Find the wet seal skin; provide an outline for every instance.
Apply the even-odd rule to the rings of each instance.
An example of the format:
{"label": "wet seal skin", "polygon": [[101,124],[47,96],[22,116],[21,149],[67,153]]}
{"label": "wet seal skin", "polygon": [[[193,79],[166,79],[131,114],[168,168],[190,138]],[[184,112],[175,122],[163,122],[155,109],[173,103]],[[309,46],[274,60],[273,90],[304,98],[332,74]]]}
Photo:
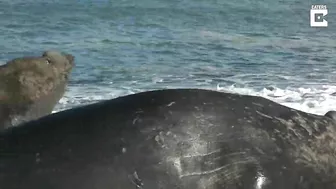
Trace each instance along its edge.
{"label": "wet seal skin", "polygon": [[139,93],[68,110],[49,115],[18,127],[13,127],[0,133],[0,188],[13,189],[23,189],[27,188],[42,189],[50,188],[57,189],[159,189],[323,189],[336,189],[336,129],[334,120],[324,116],[314,115],[286,107],[261,97],[250,96],[195,89],[166,89]]}
{"label": "wet seal skin", "polygon": [[328,111],[325,115],[325,116],[330,118],[336,121],[336,111]]}
{"label": "wet seal skin", "polygon": [[26,122],[50,114],[57,103],[64,94],[68,79],[69,76],[74,65],[74,57],[69,54],[64,54],[54,51],[46,51],[39,57],[23,57],[14,59],[8,62],[4,65],[0,66],[0,130]]}

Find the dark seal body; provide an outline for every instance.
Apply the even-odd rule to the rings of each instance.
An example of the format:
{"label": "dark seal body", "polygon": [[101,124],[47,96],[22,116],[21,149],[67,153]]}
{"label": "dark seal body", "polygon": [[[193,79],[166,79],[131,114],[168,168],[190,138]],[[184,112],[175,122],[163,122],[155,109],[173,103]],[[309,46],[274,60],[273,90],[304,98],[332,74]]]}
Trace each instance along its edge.
{"label": "dark seal body", "polygon": [[335,123],[331,118],[309,114],[282,106],[264,98],[193,89],[172,89],[146,92],[122,97],[53,114],[21,126],[8,129],[0,135],[0,188],[13,189],[132,189],[138,188],[149,189],[336,189],[336,162]]}
{"label": "dark seal body", "polygon": [[328,117],[336,121],[336,111],[328,111],[324,116]]}
{"label": "dark seal body", "polygon": [[13,126],[50,114],[55,106],[62,97],[65,91],[66,86],[68,82],[68,78],[74,64],[74,57],[69,54],[64,54],[53,51],[45,51],[41,57],[25,57],[13,59],[0,67],[0,130],[6,128]]}

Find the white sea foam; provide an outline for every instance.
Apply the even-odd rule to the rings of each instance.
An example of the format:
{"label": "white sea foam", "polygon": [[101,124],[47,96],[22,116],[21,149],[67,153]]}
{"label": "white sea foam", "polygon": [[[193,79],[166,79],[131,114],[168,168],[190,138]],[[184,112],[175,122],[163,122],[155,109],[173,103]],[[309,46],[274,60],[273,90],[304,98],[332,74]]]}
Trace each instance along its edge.
{"label": "white sea foam", "polygon": [[[336,86],[324,85],[318,88],[302,88],[304,87],[294,88],[289,87],[285,88],[269,87],[258,90],[251,88],[236,87],[235,85],[225,86],[218,85],[214,87],[195,86],[190,88],[203,88],[220,91],[257,96],[261,96],[286,106],[306,112],[322,115],[331,110],[336,110]],[[90,88],[82,86],[83,87],[70,87],[70,89],[59,102],[54,112],[74,107],[92,103],[103,100],[114,98],[125,95],[152,89],[138,89],[125,86],[117,88],[116,87]],[[159,88],[183,88],[187,86],[167,86]]]}
{"label": "white sea foam", "polygon": [[304,87],[296,88],[292,88],[288,87],[283,89],[274,87],[273,89],[268,88],[264,88],[258,91],[254,89],[248,88],[238,88],[234,86],[225,87],[217,86],[217,90],[235,93],[251,95],[256,96],[261,96],[286,106],[306,112],[315,114],[324,115],[328,111],[332,110],[336,110],[336,94],[332,94],[336,92],[336,86],[324,85],[319,88],[302,88]]}
{"label": "white sea foam", "polygon": [[6,64],[6,61],[4,61],[0,60],[0,66]]}

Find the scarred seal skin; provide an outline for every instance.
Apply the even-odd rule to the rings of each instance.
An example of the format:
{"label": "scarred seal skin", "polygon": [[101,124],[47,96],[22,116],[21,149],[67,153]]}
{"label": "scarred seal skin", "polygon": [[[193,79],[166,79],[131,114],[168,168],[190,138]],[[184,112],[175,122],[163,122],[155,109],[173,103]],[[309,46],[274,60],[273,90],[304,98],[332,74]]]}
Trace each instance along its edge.
{"label": "scarred seal skin", "polygon": [[136,188],[151,189],[320,189],[336,189],[336,154],[335,121],[330,118],[306,113],[286,107],[261,97],[250,96],[195,89],[166,89],[139,93],[56,113],[11,129],[6,130],[0,134],[0,188],[13,189],[23,189],[27,188],[38,189],[132,189]]}
{"label": "scarred seal skin", "polygon": [[0,130],[26,122],[50,114],[57,103],[64,94],[68,79],[69,76],[74,65],[74,56],[69,54],[65,54],[55,51],[46,51],[39,57],[25,57],[13,59],[0,67]]}

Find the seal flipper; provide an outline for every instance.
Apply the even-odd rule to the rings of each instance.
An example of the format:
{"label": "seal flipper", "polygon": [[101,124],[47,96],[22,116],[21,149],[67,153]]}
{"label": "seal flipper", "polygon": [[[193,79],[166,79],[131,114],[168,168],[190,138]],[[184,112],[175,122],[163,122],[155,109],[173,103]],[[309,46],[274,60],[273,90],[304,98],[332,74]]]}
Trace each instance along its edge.
{"label": "seal flipper", "polygon": [[336,111],[328,111],[324,116],[328,117],[336,121]]}

